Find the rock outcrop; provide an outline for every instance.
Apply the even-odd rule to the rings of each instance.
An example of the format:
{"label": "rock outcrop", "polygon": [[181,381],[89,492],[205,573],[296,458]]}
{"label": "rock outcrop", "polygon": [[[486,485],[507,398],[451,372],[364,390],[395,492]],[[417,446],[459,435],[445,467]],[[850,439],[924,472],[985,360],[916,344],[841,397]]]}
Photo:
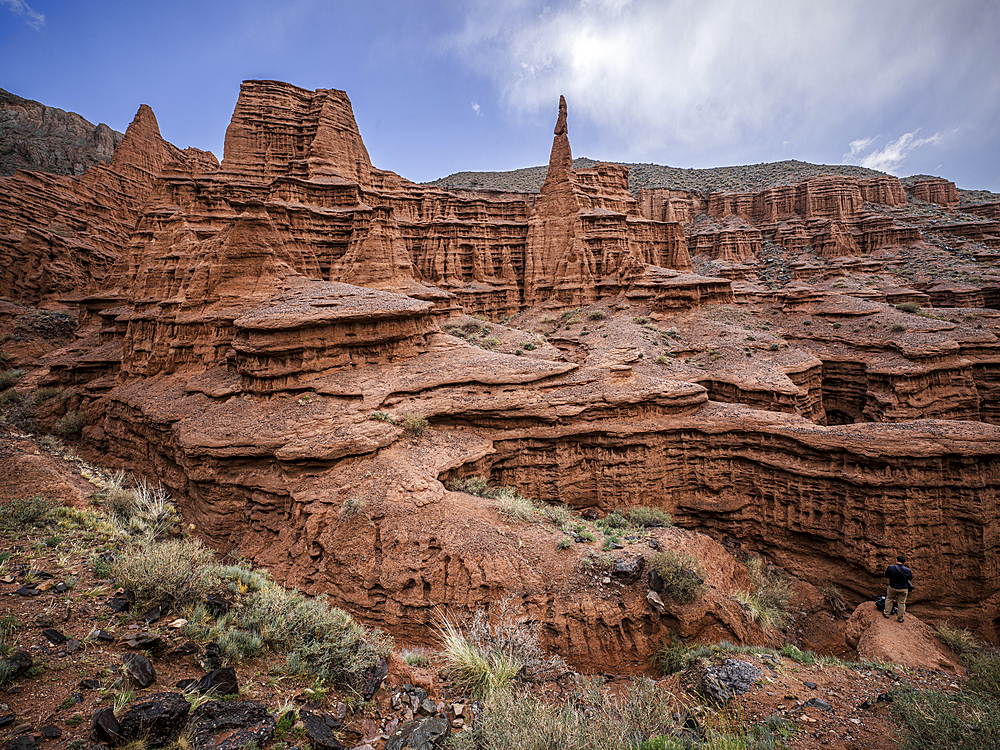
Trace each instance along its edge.
{"label": "rock outcrop", "polygon": [[38,102],[24,99],[0,88],[0,176],[9,176],[20,170],[79,176],[98,163],[110,163],[116,147],[124,136],[103,123],[96,126],[77,114],[46,106]]}
{"label": "rock outcrop", "polygon": [[566,99],[560,97],[559,112],[547,175],[530,219],[525,254],[524,304],[530,307],[552,300],[562,307],[585,305],[623,288],[622,271],[638,263],[686,271],[691,269],[683,234],[678,224],[641,218],[638,202],[628,192],[627,168],[602,163],[589,170],[573,170],[567,127]]}
{"label": "rock outcrop", "polygon": [[[422,187],[371,165],[344,92],[249,80],[243,84],[219,170],[176,156],[161,166],[131,236],[100,290],[84,298],[79,342],[47,359],[49,381],[71,389],[66,405],[86,412],[85,441],[132,468],[163,480],[181,500],[186,519],[219,550],[237,550],[312,593],[328,593],[362,619],[419,642],[439,605],[467,611],[510,596],[542,627],[544,641],[578,667],[641,666],[669,630],[704,639],[766,640],[732,594],[747,575],[711,538],[675,529],[657,532],[656,544],[706,558],[708,593],[700,604],[654,606],[640,581],[612,585],[587,573],[582,553],[554,554],[551,528],[501,516],[492,501],[447,489],[455,479],[482,476],[541,501],[606,513],[619,507],[654,506],[672,513],[680,524],[761,552],[815,586],[838,583],[852,599],[867,598],[887,558],[904,548],[917,569],[933,570],[912,609],[924,616],[949,616],[995,639],[998,616],[1000,427],[994,426],[999,322],[986,311],[972,312],[975,324],[930,319],[889,307],[883,288],[835,290],[793,282],[780,291],[693,272],[673,195],[632,199],[623,167],[604,164],[573,170],[562,101],[546,181],[538,197]],[[793,269],[811,277],[872,269],[830,259],[921,239],[918,230],[893,218],[900,195],[892,178],[866,184],[839,177],[712,200],[716,217],[758,244],[719,250],[737,264],[773,252],[774,237],[822,250]],[[495,337],[461,340],[461,312],[495,318]],[[877,211],[865,195],[886,200]],[[664,212],[644,218],[639,206]]]}
{"label": "rock outcrop", "polygon": [[143,104],[108,163],[97,164],[78,177],[23,171],[0,179],[0,254],[6,259],[0,274],[0,293],[26,304],[53,306],[103,287],[106,276],[128,243],[138,217],[160,171],[168,162],[177,161],[194,170],[211,170],[218,166],[212,154],[194,149],[181,151],[162,139],[152,110]]}

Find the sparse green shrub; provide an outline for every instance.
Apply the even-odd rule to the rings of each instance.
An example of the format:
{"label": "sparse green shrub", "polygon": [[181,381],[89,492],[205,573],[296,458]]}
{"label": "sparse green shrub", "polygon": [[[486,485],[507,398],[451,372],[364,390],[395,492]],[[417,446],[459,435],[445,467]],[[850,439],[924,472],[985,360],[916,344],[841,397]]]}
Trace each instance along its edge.
{"label": "sparse green shrub", "polygon": [[42,403],[45,401],[62,394],[63,390],[61,387],[45,387],[37,389],[33,392],[31,398],[33,404],[37,405]]}
{"label": "sparse green shrub", "polygon": [[406,663],[412,667],[416,667],[420,668],[429,666],[430,662],[429,656],[423,650],[404,650],[401,655]]}
{"label": "sparse green shrub", "polygon": [[15,531],[28,528],[36,528],[48,526],[53,521],[53,512],[57,504],[40,496],[36,496],[28,499],[17,499],[0,505],[0,529]]}
{"label": "sparse green shrub", "polygon": [[625,528],[629,525],[629,521],[618,511],[614,511],[608,514],[600,523],[605,527],[609,529],[620,529]]}
{"label": "sparse green shrub", "polygon": [[493,495],[498,512],[515,520],[526,521],[534,520],[536,513],[536,508],[531,500],[521,495],[512,488],[498,488],[497,492]]}
{"label": "sparse green shrub", "polygon": [[406,431],[417,437],[422,436],[429,428],[429,423],[426,417],[416,412],[411,412],[404,415],[401,425]]}
{"label": "sparse green shrub", "polygon": [[817,659],[816,654],[811,651],[804,651],[792,644],[783,644],[779,650],[780,654],[801,664],[808,665],[816,663]]}
{"label": "sparse green shrub", "polygon": [[357,515],[363,511],[367,504],[363,499],[352,496],[345,499],[339,512],[339,516],[343,520],[349,519]]}
{"label": "sparse green shrub", "polygon": [[935,627],[936,634],[946,646],[962,659],[980,652],[982,648],[974,635],[969,630],[952,628],[946,622],[939,622]]}
{"label": "sparse green shrub", "polygon": [[671,361],[673,356],[668,352],[663,352],[655,358],[654,362],[658,364],[667,364]]}
{"label": "sparse green shrub", "polygon": [[13,387],[25,373],[25,370],[21,369],[12,369],[10,370],[0,371],[0,391],[4,391]]}
{"label": "sparse green shrub", "polygon": [[21,401],[22,397],[22,394],[16,390],[17,389],[12,387],[0,392],[0,405],[4,405],[15,404]]}
{"label": "sparse green shrub", "polygon": [[537,510],[541,516],[555,525],[560,528],[565,528],[572,521],[573,517],[572,510],[564,504],[551,504],[543,503],[538,505]]}
{"label": "sparse green shrub", "polygon": [[342,682],[350,680],[350,676],[371,666],[377,657],[385,657],[391,652],[392,640],[383,632],[376,629],[370,630],[360,625],[341,609],[329,606],[325,596],[308,598],[297,592],[289,591],[263,578],[261,588],[248,596],[236,614],[236,624],[250,633],[259,637],[268,648],[286,653],[286,669],[290,674],[309,674],[325,682]]}
{"label": "sparse green shrub", "polygon": [[812,325],[812,321],[807,319],[808,320],[804,320],[802,324],[805,326],[810,326]]}
{"label": "sparse green shrub", "polygon": [[481,497],[490,497],[490,493],[491,489],[488,478],[475,476],[468,477],[450,480],[447,484],[447,489],[457,492],[462,492]]}
{"label": "sparse green shrub", "polygon": [[587,317],[593,321],[603,320],[607,317],[607,313],[602,310],[594,310],[589,312]]}
{"label": "sparse green shrub", "polygon": [[[589,750],[679,750],[688,746],[674,740],[681,721],[672,695],[647,678],[636,678],[630,687],[613,693],[602,689],[598,681],[579,677],[568,700],[552,703],[529,693],[494,693],[484,702],[483,711],[477,716],[475,732],[458,734],[471,734],[472,746],[486,750],[506,750],[510,748],[585,748]],[[731,747],[750,747],[743,743]]]}
{"label": "sparse green shrub", "polygon": [[906,313],[915,314],[919,314],[922,310],[921,306],[915,302],[910,301],[904,302],[895,305],[896,309]]}
{"label": "sparse green shrub", "polygon": [[491,350],[495,348],[500,345],[500,340],[494,336],[488,336],[482,340],[482,347]]}
{"label": "sparse green shrub", "polygon": [[6,615],[0,618],[0,656],[7,656],[12,652],[15,644],[16,634],[20,629],[19,623],[15,617],[11,615]]}
{"label": "sparse green shrub", "polygon": [[614,556],[603,552],[599,552],[595,550],[590,550],[580,559],[579,564],[581,570],[587,573],[598,574],[606,572],[614,562]]}
{"label": "sparse green shrub", "polygon": [[644,325],[650,323],[650,318],[647,316],[637,316],[633,318],[633,322],[640,325]]}
{"label": "sparse green shrub", "polygon": [[688,667],[696,658],[690,649],[675,633],[671,633],[670,641],[661,645],[654,654],[653,659],[654,664],[666,675],[674,674]]}
{"label": "sparse green shrub", "polygon": [[791,579],[784,572],[768,564],[760,556],[753,556],[747,562],[747,568],[754,586],[751,592],[737,591],[734,595],[744,606],[752,621],[765,631],[779,630],[787,622],[789,605],[792,593]]}
{"label": "sparse green shrub", "polygon": [[651,568],[663,582],[663,593],[670,598],[682,604],[692,603],[700,597],[703,589],[705,574],[697,560],[689,554],[672,550],[667,550],[653,554],[649,562]]}
{"label": "sparse green shrub", "polygon": [[142,478],[130,482],[124,471],[109,474],[91,473],[91,481],[100,488],[92,494],[91,499],[95,505],[104,507],[113,526],[119,533],[133,537],[144,537],[151,540],[159,538],[180,522],[180,518],[164,487],[150,485]]}
{"label": "sparse green shrub", "polygon": [[777,343],[772,343],[769,347],[771,351],[777,351],[780,349],[780,345]]}
{"label": "sparse green shrub", "polygon": [[534,343],[529,341],[522,345],[522,349],[526,351],[534,351],[539,347]]}
{"label": "sparse green shrub", "polygon": [[556,547],[560,550],[564,550],[569,548],[573,545],[573,541],[568,537],[562,537],[557,543]]}
{"label": "sparse green shrub", "polygon": [[144,602],[167,600],[183,605],[203,596],[213,584],[214,576],[209,567],[214,555],[197,540],[169,540],[164,542],[148,541],[141,543],[116,555],[111,565],[111,577],[120,585],[135,592],[137,600]]}
{"label": "sparse green shrub", "polygon": [[374,421],[378,421],[393,424],[395,423],[393,419],[387,412],[381,411],[376,411],[369,415],[368,419]]}
{"label": "sparse green shrub", "polygon": [[839,322],[835,322],[831,324],[831,328],[837,329],[841,328],[842,324]]}
{"label": "sparse green shrub", "polygon": [[82,409],[68,412],[56,422],[54,430],[61,435],[66,436],[70,436],[78,434],[86,423],[86,414]]}
{"label": "sparse green shrub", "polygon": [[900,323],[894,323],[891,328],[892,332],[898,333],[902,332],[906,330],[906,326]]}
{"label": "sparse green shrub", "polygon": [[668,527],[673,525],[673,521],[672,516],[661,509],[643,506],[636,506],[625,510],[624,512],[630,523],[637,526],[648,527]]}

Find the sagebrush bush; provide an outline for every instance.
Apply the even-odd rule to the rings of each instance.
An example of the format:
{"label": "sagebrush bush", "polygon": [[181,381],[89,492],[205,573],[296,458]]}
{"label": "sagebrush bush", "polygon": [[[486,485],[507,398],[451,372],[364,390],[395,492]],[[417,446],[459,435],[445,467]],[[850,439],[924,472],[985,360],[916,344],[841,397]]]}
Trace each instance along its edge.
{"label": "sagebrush bush", "polygon": [[686,604],[694,602],[701,596],[704,585],[705,573],[696,559],[687,553],[670,550],[666,550],[654,554],[649,561],[650,567],[659,577],[663,583],[663,593],[679,603]]}
{"label": "sagebrush bush", "polygon": [[86,424],[86,413],[82,410],[69,411],[57,421],[54,428],[57,433],[64,436],[71,436],[79,433]]}
{"label": "sagebrush bush", "polygon": [[267,580],[259,590],[253,592],[243,602],[235,615],[240,627],[258,636],[268,648],[286,653],[286,669],[292,674],[310,674],[325,682],[342,682],[373,664],[378,657],[386,657],[392,649],[392,639],[381,630],[362,627],[345,611],[329,605],[326,596],[308,598],[297,592],[289,591]]}
{"label": "sagebrush bush", "polygon": [[637,526],[648,527],[668,527],[673,525],[673,520],[670,514],[658,508],[642,506],[638,506],[627,509],[623,511],[627,519],[633,524]]}
{"label": "sagebrush bush", "polygon": [[204,596],[217,579],[210,567],[214,555],[197,540],[170,540],[165,541],[145,541],[116,555],[110,567],[111,577],[121,586],[134,592],[138,601],[148,603],[167,600],[179,606],[189,603]]}
{"label": "sagebrush bush", "polygon": [[514,611],[512,600],[506,599],[487,609],[479,609],[463,627],[444,617],[440,620],[438,632],[443,648],[442,652],[456,681],[479,699],[506,692],[516,681],[536,681],[559,676],[569,671],[561,658],[547,656],[538,644],[538,626]]}
{"label": "sagebrush bush", "polygon": [[922,310],[921,306],[915,302],[910,301],[908,302],[903,302],[896,305],[896,309],[908,313],[915,314],[919,314]]}
{"label": "sagebrush bush", "polygon": [[13,387],[25,373],[25,370],[21,369],[7,369],[9,370],[0,371],[0,391],[5,391]]}

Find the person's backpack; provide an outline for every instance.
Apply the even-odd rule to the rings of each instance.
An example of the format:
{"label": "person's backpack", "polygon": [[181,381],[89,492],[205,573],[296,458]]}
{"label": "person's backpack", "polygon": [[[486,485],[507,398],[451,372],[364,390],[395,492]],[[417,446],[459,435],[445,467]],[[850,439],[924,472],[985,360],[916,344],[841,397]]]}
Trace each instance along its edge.
{"label": "person's backpack", "polygon": [[[884,613],[886,600],[885,596],[880,596],[876,598],[875,603],[876,609]],[[898,608],[898,602],[894,600],[890,614],[897,614]]]}

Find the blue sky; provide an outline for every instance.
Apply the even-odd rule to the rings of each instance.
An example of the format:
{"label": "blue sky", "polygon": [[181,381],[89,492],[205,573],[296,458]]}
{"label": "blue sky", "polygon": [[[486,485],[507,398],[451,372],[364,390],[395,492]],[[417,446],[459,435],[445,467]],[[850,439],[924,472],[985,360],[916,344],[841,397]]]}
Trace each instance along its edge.
{"label": "blue sky", "polygon": [[225,132],[243,79],[274,78],[304,87],[346,89],[374,164],[420,182],[463,170],[506,170],[546,163],[560,93],[568,98],[570,139],[576,156],[701,168],[794,159],[827,164],[858,163],[901,175],[938,174],[964,188],[1000,190],[1000,3],[995,0],[510,0],[357,0],[129,1],[95,0],[0,0],[0,87],[124,131],[142,102],[154,108],[164,137],[180,147],[197,146],[221,155]]}

